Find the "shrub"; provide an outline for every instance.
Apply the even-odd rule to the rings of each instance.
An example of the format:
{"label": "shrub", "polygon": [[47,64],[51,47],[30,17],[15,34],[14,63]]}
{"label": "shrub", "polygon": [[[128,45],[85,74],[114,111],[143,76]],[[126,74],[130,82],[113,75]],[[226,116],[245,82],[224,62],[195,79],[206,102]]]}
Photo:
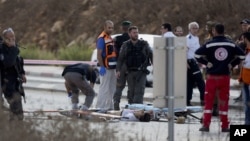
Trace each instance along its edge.
{"label": "shrub", "polygon": [[42,50],[35,45],[33,44],[27,44],[29,45],[21,46],[20,51],[20,55],[25,59],[41,59],[52,60],[56,58],[54,54],[54,53],[44,50]]}
{"label": "shrub", "polygon": [[33,44],[27,44],[29,45],[22,46],[20,49],[20,55],[25,59],[35,59],[48,60],[52,60],[56,59],[61,60],[71,60],[84,61],[88,61],[90,60],[93,49],[92,49],[85,45],[76,45],[69,47],[64,47],[60,48],[57,52],[51,52],[47,50],[43,50]]}
{"label": "shrub", "polygon": [[85,45],[73,45],[75,46],[60,48],[57,55],[57,58],[61,60],[74,60],[85,61],[89,61],[91,57],[91,55],[93,51],[94,50],[90,48]]}

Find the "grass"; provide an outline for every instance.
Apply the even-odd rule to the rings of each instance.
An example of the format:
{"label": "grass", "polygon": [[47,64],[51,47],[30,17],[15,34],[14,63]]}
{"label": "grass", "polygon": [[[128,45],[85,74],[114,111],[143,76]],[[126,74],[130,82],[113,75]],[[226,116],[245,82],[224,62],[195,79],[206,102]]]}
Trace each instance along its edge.
{"label": "grass", "polygon": [[20,55],[25,59],[42,59],[51,60],[56,59],[55,54],[54,54],[51,52],[44,50],[42,50],[35,45],[33,44],[29,44],[27,45],[26,45],[20,48]]}
{"label": "grass", "polygon": [[60,60],[70,60],[89,61],[91,59],[91,55],[93,51],[93,49],[86,47],[88,46],[80,45],[76,45],[74,46],[62,48],[60,48],[58,52],[57,57]]}
{"label": "grass", "polygon": [[24,59],[28,59],[53,60],[57,60],[55,59],[62,60],[70,60],[85,61],[89,61],[91,58],[91,54],[92,56],[93,49],[85,45],[76,45],[69,47],[61,47],[57,52],[53,52],[48,50],[44,50],[37,47],[36,45],[32,44],[27,44],[29,45],[25,45],[20,48],[20,54]]}

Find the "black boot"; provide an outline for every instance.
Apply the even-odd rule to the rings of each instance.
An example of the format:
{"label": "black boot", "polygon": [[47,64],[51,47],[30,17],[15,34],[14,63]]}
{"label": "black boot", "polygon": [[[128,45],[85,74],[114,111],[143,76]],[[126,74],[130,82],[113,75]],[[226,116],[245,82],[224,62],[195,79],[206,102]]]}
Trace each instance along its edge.
{"label": "black boot", "polygon": [[199,130],[199,131],[204,132],[209,132],[209,127],[202,126]]}
{"label": "black boot", "polygon": [[118,110],[119,111],[120,110],[119,103],[115,102],[117,103],[114,103],[114,110]]}

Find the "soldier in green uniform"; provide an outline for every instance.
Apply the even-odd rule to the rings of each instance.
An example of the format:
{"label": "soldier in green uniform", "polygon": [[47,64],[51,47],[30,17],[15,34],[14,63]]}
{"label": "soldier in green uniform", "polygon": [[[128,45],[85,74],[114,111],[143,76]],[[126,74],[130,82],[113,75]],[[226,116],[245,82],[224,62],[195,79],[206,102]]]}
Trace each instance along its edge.
{"label": "soldier in green uniform", "polygon": [[138,39],[139,32],[137,27],[132,25],[129,29],[130,40],[127,41],[123,43],[118,59],[117,66],[117,73],[116,73],[118,80],[120,76],[120,72],[122,71],[122,67],[125,63],[128,72],[127,76],[127,80],[129,92],[129,98],[128,96],[129,104],[136,103],[143,103],[143,98],[145,89],[146,77],[149,71],[147,70],[147,66],[151,64],[153,61],[152,55],[152,51],[147,41],[141,40]]}

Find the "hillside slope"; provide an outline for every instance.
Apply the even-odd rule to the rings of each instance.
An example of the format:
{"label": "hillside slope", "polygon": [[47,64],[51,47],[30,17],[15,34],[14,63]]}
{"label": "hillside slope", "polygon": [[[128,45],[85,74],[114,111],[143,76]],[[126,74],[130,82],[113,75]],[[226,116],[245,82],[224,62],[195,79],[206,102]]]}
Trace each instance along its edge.
{"label": "hillside slope", "polygon": [[234,38],[240,33],[240,27],[239,23],[241,19],[245,18],[250,16],[250,11],[246,9],[250,8],[250,3],[246,0],[241,0],[236,3],[232,0],[208,0],[188,0],[184,1],[178,0],[70,0],[1,0],[0,7],[0,11],[2,19],[0,23],[2,28],[12,27],[16,32],[17,38],[21,44],[35,44],[39,47],[52,50],[56,50],[62,45],[67,45],[77,43],[93,44],[97,36],[102,31],[104,20],[111,19],[115,24],[115,29],[114,33],[120,33],[119,25],[124,20],[129,20],[139,27],[141,33],[145,33],[160,34],[160,27],[163,22],[170,22],[174,26],[179,25],[183,26],[185,30],[185,34],[187,34],[187,24],[192,21],[197,21],[201,27],[200,34],[202,39],[204,36],[204,27],[207,20],[215,20],[223,23],[226,25],[227,33]]}

